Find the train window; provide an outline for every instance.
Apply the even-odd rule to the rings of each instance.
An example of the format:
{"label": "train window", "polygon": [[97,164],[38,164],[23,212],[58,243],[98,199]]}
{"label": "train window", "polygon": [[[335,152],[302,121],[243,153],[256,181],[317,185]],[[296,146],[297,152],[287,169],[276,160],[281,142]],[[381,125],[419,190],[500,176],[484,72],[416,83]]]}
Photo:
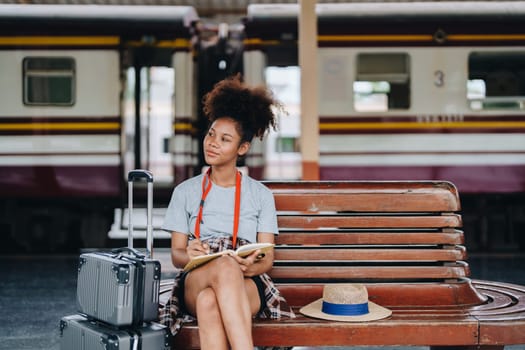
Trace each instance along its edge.
{"label": "train window", "polygon": [[24,104],[29,105],[57,105],[61,106],[74,104],[75,72],[75,62],[72,58],[62,57],[26,57],[23,61],[23,82],[24,80],[23,94]]}
{"label": "train window", "polygon": [[410,106],[410,71],[409,64],[410,60],[408,54],[404,53],[362,53],[357,56],[356,78],[353,85],[354,95],[354,109],[359,112],[374,111],[372,112],[385,111],[392,109],[408,109]]}
{"label": "train window", "polygon": [[469,56],[469,74],[467,84],[467,99],[472,110],[490,110],[494,109],[521,110],[525,109],[525,52],[516,51],[500,52],[491,51],[489,52],[472,52]]}
{"label": "train window", "polygon": [[275,149],[276,147],[275,152],[280,153],[285,153],[300,152],[298,144],[298,138],[294,137],[288,137],[280,136],[276,138]]}

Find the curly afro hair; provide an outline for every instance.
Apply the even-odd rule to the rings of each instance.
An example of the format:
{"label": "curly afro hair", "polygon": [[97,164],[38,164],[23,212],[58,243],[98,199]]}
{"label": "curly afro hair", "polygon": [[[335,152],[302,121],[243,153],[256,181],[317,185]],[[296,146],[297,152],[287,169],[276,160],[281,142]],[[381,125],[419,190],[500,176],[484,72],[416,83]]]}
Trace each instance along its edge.
{"label": "curly afro hair", "polygon": [[203,110],[208,119],[210,124],[219,118],[228,117],[237,122],[237,130],[241,136],[241,142],[251,142],[254,136],[262,139],[266,131],[271,127],[276,130],[276,116],[273,107],[282,111],[283,107],[281,103],[275,99],[271,91],[262,86],[254,87],[249,87],[242,82],[239,74],[225,79],[217,83],[212,90],[203,97]]}

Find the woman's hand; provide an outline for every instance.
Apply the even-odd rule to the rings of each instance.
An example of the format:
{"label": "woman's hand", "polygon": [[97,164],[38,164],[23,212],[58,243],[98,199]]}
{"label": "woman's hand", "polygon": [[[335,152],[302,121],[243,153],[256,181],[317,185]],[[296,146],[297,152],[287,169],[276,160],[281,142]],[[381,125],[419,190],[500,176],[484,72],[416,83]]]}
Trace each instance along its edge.
{"label": "woman's hand", "polygon": [[[262,255],[260,250],[255,251],[251,254],[243,258],[236,255],[231,255],[238,263],[242,272],[245,277],[251,277],[265,273],[271,270],[273,265],[274,257],[274,250],[272,249],[263,254]],[[274,234],[270,233],[258,233],[257,242],[262,243],[274,243]]]}
{"label": "woman's hand", "polygon": [[244,275],[244,276],[249,277],[257,275],[262,273],[261,267],[262,267],[260,263],[265,259],[265,254],[261,254],[261,250],[256,250],[251,254],[243,258],[234,254],[232,256],[238,263],[240,268]]}
{"label": "woman's hand", "polygon": [[186,252],[189,258],[191,259],[197,256],[209,254],[210,250],[209,245],[206,243],[201,242],[199,239],[194,239],[190,241],[189,241],[188,245],[186,249]]}
{"label": "woman's hand", "polygon": [[171,247],[171,256],[173,265],[178,268],[183,268],[193,257],[201,255],[208,254],[210,249],[207,243],[203,243],[197,239],[192,240],[188,242],[188,234],[177,232],[172,232]]}

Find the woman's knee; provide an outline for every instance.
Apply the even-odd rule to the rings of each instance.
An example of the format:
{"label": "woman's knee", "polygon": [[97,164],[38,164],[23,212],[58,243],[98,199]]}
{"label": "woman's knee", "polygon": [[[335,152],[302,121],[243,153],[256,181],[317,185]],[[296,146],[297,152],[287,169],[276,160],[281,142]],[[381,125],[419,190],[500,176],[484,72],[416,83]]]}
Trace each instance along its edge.
{"label": "woman's knee", "polygon": [[230,284],[236,280],[241,281],[244,279],[243,274],[238,264],[233,257],[225,256],[218,259],[216,259],[216,263],[214,267],[213,276],[214,281],[218,283],[225,283]]}
{"label": "woman's knee", "polygon": [[213,312],[216,310],[218,310],[218,306],[216,294],[212,288],[204,288],[198,295],[196,301],[196,310],[204,310],[207,312]]}

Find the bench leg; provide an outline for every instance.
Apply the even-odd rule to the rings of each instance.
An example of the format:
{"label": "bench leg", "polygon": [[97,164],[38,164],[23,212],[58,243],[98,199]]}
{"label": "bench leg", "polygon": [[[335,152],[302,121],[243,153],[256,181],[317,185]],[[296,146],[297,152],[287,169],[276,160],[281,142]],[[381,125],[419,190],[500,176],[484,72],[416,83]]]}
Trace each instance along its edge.
{"label": "bench leg", "polygon": [[431,345],[430,350],[503,350],[505,346],[496,346],[486,345],[484,346],[432,346]]}

